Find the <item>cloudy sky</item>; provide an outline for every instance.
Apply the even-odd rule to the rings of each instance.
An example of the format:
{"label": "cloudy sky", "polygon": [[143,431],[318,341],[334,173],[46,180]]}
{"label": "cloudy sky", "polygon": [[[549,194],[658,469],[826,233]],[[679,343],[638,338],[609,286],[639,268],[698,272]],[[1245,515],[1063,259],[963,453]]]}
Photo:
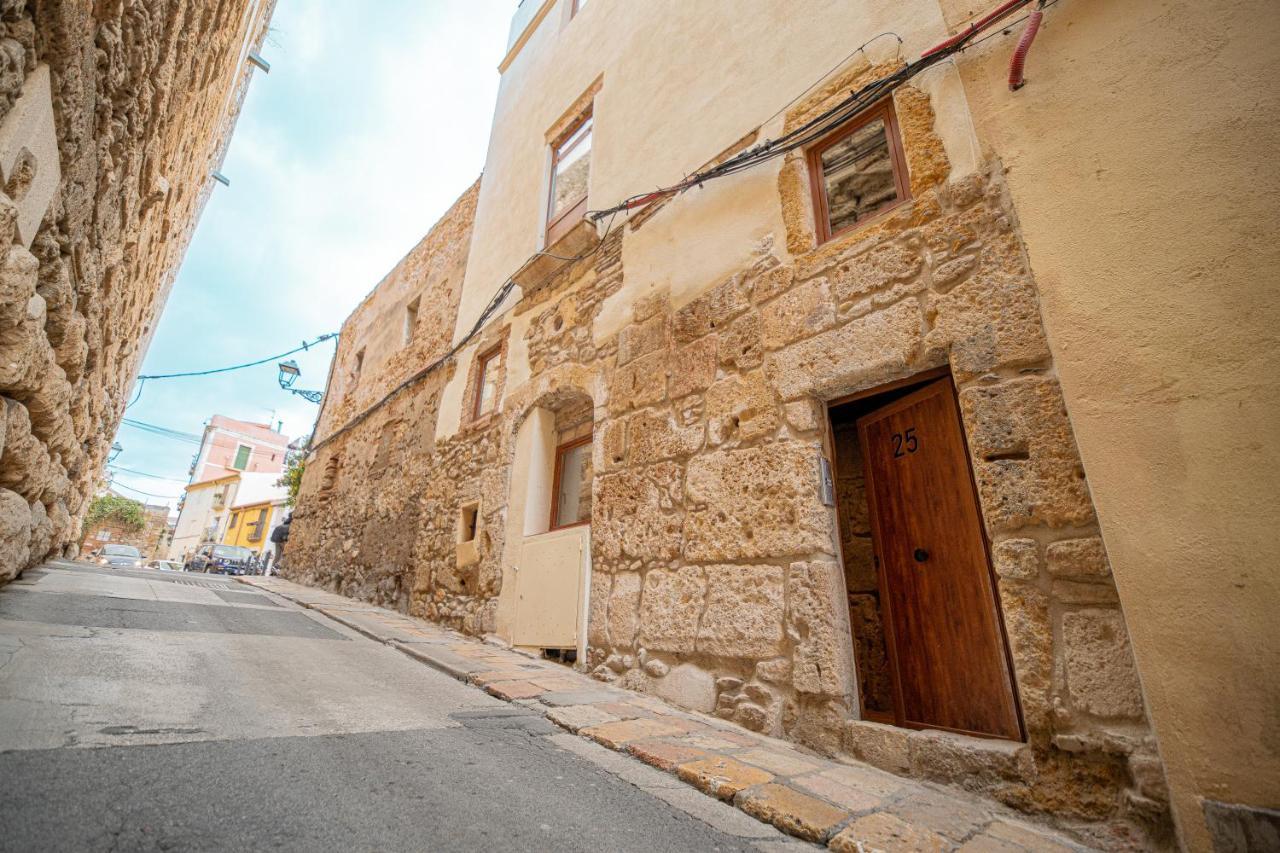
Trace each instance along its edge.
{"label": "cloudy sky", "polygon": [[[497,70],[516,0],[279,0],[263,55],[271,64],[271,74],[256,72],[223,169],[232,186],[215,188],[188,251],[140,373],[150,374],[214,368],[270,356],[340,327],[344,318],[481,172],[497,86]],[[250,421],[283,420],[285,433],[295,437],[310,431],[319,407],[278,389],[274,363],[214,377],[150,382],[126,417],[196,435],[214,412]],[[176,503],[197,445],[122,426],[116,440],[124,447],[111,472],[122,493],[154,503]],[[294,356],[304,372],[296,387],[323,389],[334,343]]]}

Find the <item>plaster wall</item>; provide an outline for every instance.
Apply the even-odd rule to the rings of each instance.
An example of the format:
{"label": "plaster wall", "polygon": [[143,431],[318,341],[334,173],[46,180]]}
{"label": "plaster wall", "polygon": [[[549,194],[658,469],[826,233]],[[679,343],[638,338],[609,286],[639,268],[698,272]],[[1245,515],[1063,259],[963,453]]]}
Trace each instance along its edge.
{"label": "plaster wall", "polygon": [[[1280,20],[1273,3],[1069,0],[1052,7],[1028,60],[1026,89],[1011,94],[1005,86],[1007,43],[960,64],[983,145],[1002,159],[1040,292],[1048,334],[1096,505],[1157,732],[1184,841],[1193,850],[1210,847],[1202,803],[1212,800],[1280,808],[1280,581],[1273,539],[1280,526],[1280,289],[1276,284],[1280,262],[1280,171],[1272,154],[1280,148]],[[946,2],[952,23],[968,13],[972,3]]]}
{"label": "plaster wall", "polygon": [[[468,330],[495,291],[543,244],[545,191],[548,173],[547,134],[597,79],[589,205],[602,206],[677,180],[712,159],[732,143],[783,112],[788,103],[846,58],[861,41],[890,29],[904,35],[903,56],[916,53],[945,36],[943,17],[935,0],[833,4],[819,0],[743,4],[725,0],[655,0],[643,3],[589,3],[570,20],[567,0],[557,0],[502,75],[476,218],[475,233],[454,338]],[[706,235],[703,251],[679,250],[710,280],[746,260],[742,241],[716,239],[716,230],[735,238],[745,230],[763,234],[762,206],[748,203],[752,218],[733,210]],[[878,60],[897,55],[897,42],[887,37],[867,46],[868,54]],[[762,192],[768,181],[755,173],[740,179],[748,194]],[[667,253],[672,247],[661,243],[654,248]],[[729,193],[707,186],[702,192]]]}

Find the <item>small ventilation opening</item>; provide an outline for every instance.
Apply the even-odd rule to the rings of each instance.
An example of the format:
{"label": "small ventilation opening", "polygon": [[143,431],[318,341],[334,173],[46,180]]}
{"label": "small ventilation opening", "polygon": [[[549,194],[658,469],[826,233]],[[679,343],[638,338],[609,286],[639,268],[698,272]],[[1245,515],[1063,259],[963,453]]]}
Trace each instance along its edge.
{"label": "small ventilation opening", "polygon": [[461,543],[471,542],[476,539],[478,520],[478,503],[472,503],[462,506],[459,517],[458,540]]}

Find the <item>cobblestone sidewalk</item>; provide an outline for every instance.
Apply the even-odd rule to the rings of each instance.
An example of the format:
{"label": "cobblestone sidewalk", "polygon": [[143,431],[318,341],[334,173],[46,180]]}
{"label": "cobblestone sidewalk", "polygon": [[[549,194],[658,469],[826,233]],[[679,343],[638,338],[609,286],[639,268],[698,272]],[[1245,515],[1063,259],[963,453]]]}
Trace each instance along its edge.
{"label": "cobblestone sidewalk", "polygon": [[840,851],[968,851],[972,853],[1012,853],[1016,851],[1079,851],[1088,849],[1062,835],[1028,823],[1009,812],[949,789],[901,778],[864,765],[831,761],[718,719],[676,708],[654,697],[609,686],[566,667],[482,642],[405,615],[274,577],[246,577],[238,580],[288,599],[502,699],[534,709],[568,731],[645,762],[796,837]]}

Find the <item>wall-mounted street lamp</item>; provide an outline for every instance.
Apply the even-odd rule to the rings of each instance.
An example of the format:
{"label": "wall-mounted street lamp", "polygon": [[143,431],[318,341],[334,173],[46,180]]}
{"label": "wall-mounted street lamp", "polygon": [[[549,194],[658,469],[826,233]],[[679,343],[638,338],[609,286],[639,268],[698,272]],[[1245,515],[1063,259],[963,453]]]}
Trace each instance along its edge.
{"label": "wall-mounted street lamp", "polygon": [[247,53],[247,58],[250,63],[259,68],[265,73],[270,73],[270,65],[260,54],[251,51]]}
{"label": "wall-mounted street lamp", "polygon": [[228,178],[218,171],[214,169],[210,174],[212,178],[225,186],[230,186],[230,182]]}
{"label": "wall-mounted street lamp", "polygon": [[324,396],[322,391],[296,389],[292,387],[301,374],[297,362],[291,359],[278,364],[279,374],[278,379],[280,387],[311,402],[319,404]]}
{"label": "wall-mounted street lamp", "polygon": [[114,442],[111,447],[107,462],[114,462],[123,450],[124,449],[119,442]]}

